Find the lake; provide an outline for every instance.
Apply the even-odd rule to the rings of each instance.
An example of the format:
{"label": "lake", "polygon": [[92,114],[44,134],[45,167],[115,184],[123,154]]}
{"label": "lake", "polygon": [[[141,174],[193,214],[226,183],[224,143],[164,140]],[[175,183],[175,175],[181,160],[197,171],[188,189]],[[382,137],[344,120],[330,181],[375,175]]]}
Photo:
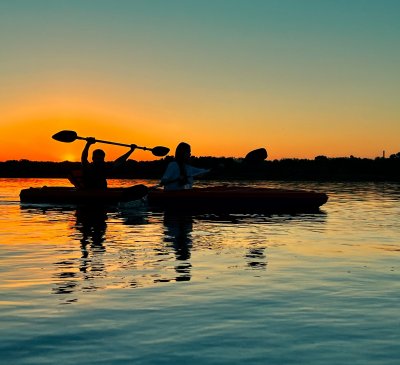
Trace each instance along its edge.
{"label": "lake", "polygon": [[[391,183],[229,182],[224,183],[265,187],[300,188],[325,192],[330,198],[318,213],[290,215],[285,214],[173,215],[150,211],[148,207],[88,211],[82,208],[20,205],[18,193],[21,189],[31,186],[69,186],[64,179],[0,179],[0,353],[3,364],[340,364],[400,364],[400,184]],[[137,182],[125,180],[111,180],[110,186],[127,186]],[[153,186],[157,181],[136,181]]]}

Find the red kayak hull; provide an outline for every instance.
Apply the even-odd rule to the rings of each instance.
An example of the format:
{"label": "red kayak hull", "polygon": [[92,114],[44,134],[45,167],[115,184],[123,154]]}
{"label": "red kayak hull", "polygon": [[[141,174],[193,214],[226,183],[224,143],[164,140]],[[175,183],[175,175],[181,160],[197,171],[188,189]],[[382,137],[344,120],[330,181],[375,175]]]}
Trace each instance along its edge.
{"label": "red kayak hull", "polygon": [[326,203],[328,199],[327,194],[310,191],[278,189],[239,187],[223,187],[195,188],[190,190],[174,191],[168,191],[158,190],[150,191],[147,198],[150,206],[179,210],[197,210],[212,211],[216,210],[233,212],[238,211],[303,211],[318,210],[320,206]]}
{"label": "red kayak hull", "polygon": [[248,211],[266,212],[273,211],[286,211],[290,212],[318,210],[329,199],[326,194],[312,191],[241,187],[228,187],[224,186],[203,188],[196,188],[189,190],[176,191],[152,190],[141,185],[130,188],[109,188],[105,190],[80,190],[75,188],[61,187],[47,187],[23,189],[20,194],[20,202],[25,203],[51,203],[74,204],[114,204],[122,202],[134,201],[142,198],[147,194],[147,202],[150,207],[179,211],[201,211],[210,212],[217,211],[230,213]]}
{"label": "red kayak hull", "polygon": [[69,187],[52,187],[30,188],[21,190],[20,195],[20,201],[23,203],[48,203],[71,204],[116,204],[120,202],[126,202],[138,200],[146,196],[148,188],[143,185],[138,185],[126,188],[110,188],[104,189],[86,190]]}

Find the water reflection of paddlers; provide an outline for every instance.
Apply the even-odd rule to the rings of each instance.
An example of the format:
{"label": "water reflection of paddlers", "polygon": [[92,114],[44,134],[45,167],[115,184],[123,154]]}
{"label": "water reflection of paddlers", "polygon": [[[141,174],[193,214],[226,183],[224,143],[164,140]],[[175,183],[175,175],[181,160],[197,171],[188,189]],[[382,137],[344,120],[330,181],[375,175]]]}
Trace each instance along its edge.
{"label": "water reflection of paddlers", "polygon": [[192,243],[192,239],[191,235],[193,228],[193,218],[191,215],[181,214],[174,214],[170,212],[165,212],[163,221],[165,229],[164,236],[164,242],[171,246],[174,250],[176,259],[175,270],[176,274],[175,281],[189,281],[191,278],[191,272],[192,266],[190,262]]}
{"label": "water reflection of paddlers", "polygon": [[[86,274],[89,270],[92,273],[101,273],[106,269],[104,264],[98,255],[103,253],[107,250],[104,245],[105,237],[107,226],[107,211],[98,207],[95,209],[88,207],[79,207],[76,211],[76,223],[75,228],[81,235],[80,239],[82,256],[81,259],[80,271]],[[90,253],[92,257],[89,257]],[[89,277],[85,277],[87,280]]]}

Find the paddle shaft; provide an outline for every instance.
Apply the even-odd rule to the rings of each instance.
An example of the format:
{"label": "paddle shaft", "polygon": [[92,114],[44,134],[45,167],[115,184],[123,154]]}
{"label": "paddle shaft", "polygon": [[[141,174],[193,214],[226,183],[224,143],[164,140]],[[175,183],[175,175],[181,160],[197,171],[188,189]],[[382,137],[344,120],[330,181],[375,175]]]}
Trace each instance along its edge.
{"label": "paddle shaft", "polygon": [[[264,161],[267,157],[267,152],[264,148],[260,148],[249,152],[246,156],[244,160],[261,162],[262,161]],[[179,177],[178,179],[171,180],[163,184],[160,183],[150,188],[151,189],[155,189],[159,187],[168,185],[176,182],[179,181]],[[203,171],[201,172],[196,172],[189,176],[187,177],[195,177],[204,173]]]}
{"label": "paddle shaft", "polygon": [[[132,147],[130,146],[132,145],[128,144],[121,143],[108,141],[103,140],[95,139],[96,143],[101,143],[113,145],[128,147]],[[136,146],[137,149],[148,150],[152,150],[152,148],[145,147],[141,146]],[[81,137],[77,136],[76,139],[84,140],[87,141],[88,139],[89,138]]]}

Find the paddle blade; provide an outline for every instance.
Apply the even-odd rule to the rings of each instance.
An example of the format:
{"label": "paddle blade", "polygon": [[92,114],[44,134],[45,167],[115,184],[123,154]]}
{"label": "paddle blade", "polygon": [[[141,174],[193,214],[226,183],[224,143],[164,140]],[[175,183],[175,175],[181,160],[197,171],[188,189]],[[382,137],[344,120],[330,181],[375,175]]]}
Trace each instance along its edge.
{"label": "paddle blade", "polygon": [[153,155],[160,157],[167,155],[169,153],[170,149],[166,147],[161,146],[157,146],[157,147],[152,148],[152,150],[151,150]]}
{"label": "paddle blade", "polygon": [[245,157],[245,161],[248,162],[254,163],[255,162],[260,162],[264,161],[267,157],[268,156],[267,152],[265,148],[260,148],[249,152]]}
{"label": "paddle blade", "polygon": [[64,130],[53,135],[52,138],[58,141],[68,143],[75,141],[78,137],[76,131]]}

